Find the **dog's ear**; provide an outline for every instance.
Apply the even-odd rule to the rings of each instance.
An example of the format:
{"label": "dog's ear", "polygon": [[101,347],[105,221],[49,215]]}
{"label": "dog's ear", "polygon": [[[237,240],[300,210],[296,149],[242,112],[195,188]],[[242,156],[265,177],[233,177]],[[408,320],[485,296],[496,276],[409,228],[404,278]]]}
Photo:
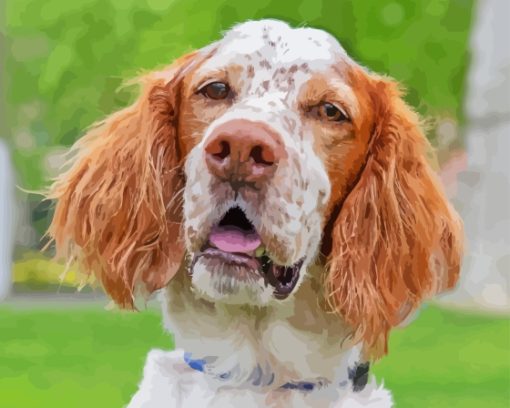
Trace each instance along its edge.
{"label": "dog's ear", "polygon": [[370,97],[374,110],[374,128],[365,165],[352,191],[347,195],[333,224],[326,285],[330,303],[353,328],[355,340],[362,340],[368,357],[377,358],[386,352],[389,330],[397,325],[427,297],[453,286],[458,278],[463,237],[461,221],[445,197],[437,177],[427,162],[426,155],[430,147],[420,128],[418,116],[403,101],[397,84],[387,79],[370,78]]}
{"label": "dog's ear", "polygon": [[183,77],[196,64],[197,54],[193,53],[181,58],[167,69],[142,77],[142,94],[133,105],[113,114],[90,130],[74,147],[75,155],[72,167],[54,183],[48,196],[56,201],[56,210],[48,233],[55,241],[57,256],[77,258],[85,271],[95,273],[115,302],[122,307],[133,308],[135,286],[140,282],[150,292],[162,287],[172,278],[181,263],[184,251],[181,236],[181,213],[183,180],[176,124],[178,117],[179,93]]}

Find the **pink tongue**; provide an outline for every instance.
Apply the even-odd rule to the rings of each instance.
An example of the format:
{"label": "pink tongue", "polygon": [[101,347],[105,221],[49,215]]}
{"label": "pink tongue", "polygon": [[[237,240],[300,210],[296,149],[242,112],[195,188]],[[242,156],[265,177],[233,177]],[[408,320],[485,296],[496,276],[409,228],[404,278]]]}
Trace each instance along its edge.
{"label": "pink tongue", "polygon": [[259,247],[261,243],[260,237],[254,232],[246,232],[234,227],[214,227],[211,232],[209,239],[210,243],[222,251],[231,253],[236,252],[241,253],[245,253],[253,251]]}

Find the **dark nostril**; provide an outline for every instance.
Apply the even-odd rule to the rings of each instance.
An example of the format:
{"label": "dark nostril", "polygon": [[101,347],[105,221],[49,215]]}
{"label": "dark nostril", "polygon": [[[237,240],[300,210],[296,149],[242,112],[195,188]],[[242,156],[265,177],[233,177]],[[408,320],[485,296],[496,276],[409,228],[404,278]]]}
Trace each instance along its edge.
{"label": "dark nostril", "polygon": [[256,164],[260,164],[269,166],[274,164],[274,158],[272,154],[261,146],[257,145],[258,146],[253,147],[250,152],[250,156],[254,161]]}
{"label": "dark nostril", "polygon": [[217,147],[215,152],[211,152],[212,155],[216,158],[222,160],[229,156],[230,154],[230,146],[228,142],[226,141],[221,141]]}

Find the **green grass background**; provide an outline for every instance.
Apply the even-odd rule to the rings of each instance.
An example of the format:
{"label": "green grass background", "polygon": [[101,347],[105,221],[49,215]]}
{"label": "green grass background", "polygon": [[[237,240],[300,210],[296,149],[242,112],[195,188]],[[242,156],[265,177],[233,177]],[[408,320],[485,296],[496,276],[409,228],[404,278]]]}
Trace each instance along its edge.
{"label": "green grass background", "polygon": [[[0,408],[97,407],[123,407],[137,388],[147,352],[154,347],[168,349],[172,347],[171,337],[163,331],[159,310],[151,308],[139,313],[107,311],[99,304],[15,304],[0,306]],[[422,310],[416,320],[404,329],[393,331],[390,342],[390,353],[371,370],[393,393],[397,407],[471,408],[469,407],[506,408],[510,400],[510,322],[507,318],[482,316],[445,310],[433,305]]]}

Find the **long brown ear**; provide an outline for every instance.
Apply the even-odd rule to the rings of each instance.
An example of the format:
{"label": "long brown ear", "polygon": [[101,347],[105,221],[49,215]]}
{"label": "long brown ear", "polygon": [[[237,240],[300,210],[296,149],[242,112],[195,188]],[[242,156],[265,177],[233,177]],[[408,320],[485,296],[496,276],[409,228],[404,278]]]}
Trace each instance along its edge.
{"label": "long brown ear", "polygon": [[58,256],[77,258],[87,272],[95,273],[115,302],[123,307],[132,308],[136,283],[142,282],[149,292],[163,287],[176,272],[183,258],[183,245],[180,239],[182,178],[180,156],[175,124],[177,117],[179,87],[184,74],[194,63],[196,54],[190,54],[178,60],[168,69],[142,78],[142,93],[138,100],[131,106],[112,115],[89,131],[74,147],[76,153],[73,166],[55,182],[48,197],[57,200],[55,213],[48,234],[54,239]]}
{"label": "long brown ear", "polygon": [[330,303],[353,328],[355,339],[362,340],[368,357],[377,358],[386,352],[389,329],[397,325],[427,297],[453,286],[458,278],[463,237],[461,221],[447,200],[435,175],[426,160],[426,154],[430,147],[420,128],[418,116],[406,105],[396,84],[387,80],[377,79],[371,94],[376,114],[376,123],[365,166],[355,186],[345,200],[332,228],[332,249],[330,254],[327,287]]}

